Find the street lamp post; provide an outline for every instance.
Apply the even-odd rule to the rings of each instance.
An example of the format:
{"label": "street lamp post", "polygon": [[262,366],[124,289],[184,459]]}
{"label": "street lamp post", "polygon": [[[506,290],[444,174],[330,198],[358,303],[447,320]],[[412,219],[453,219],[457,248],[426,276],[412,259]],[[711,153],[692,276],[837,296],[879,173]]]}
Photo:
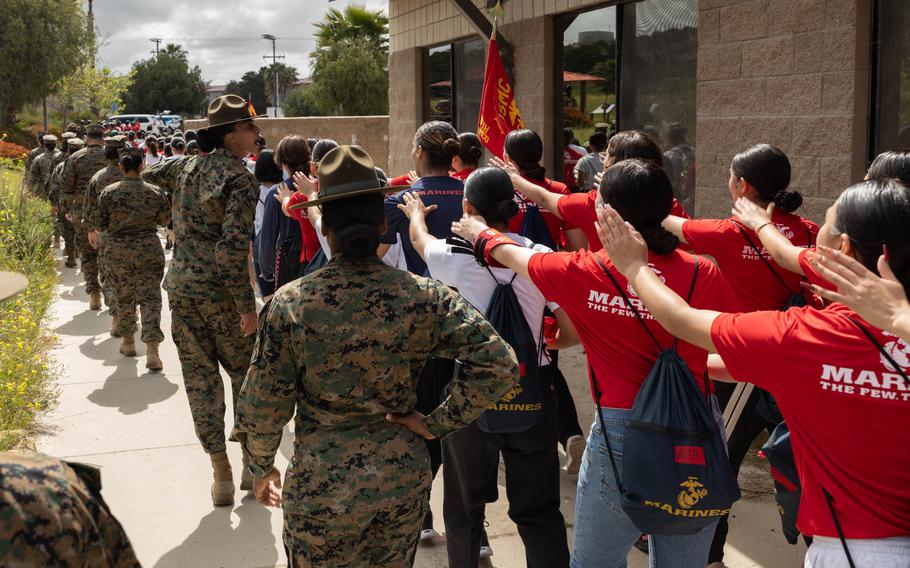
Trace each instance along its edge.
{"label": "street lamp post", "polygon": [[277,66],[277,59],[284,59],[284,56],[277,56],[276,51],[276,42],[277,38],[273,35],[269,34],[263,34],[261,37],[272,42],[272,56],[264,55],[262,59],[272,59],[274,69],[275,81],[275,89],[274,98],[276,118],[278,115],[278,109],[280,108],[279,87],[279,70]]}

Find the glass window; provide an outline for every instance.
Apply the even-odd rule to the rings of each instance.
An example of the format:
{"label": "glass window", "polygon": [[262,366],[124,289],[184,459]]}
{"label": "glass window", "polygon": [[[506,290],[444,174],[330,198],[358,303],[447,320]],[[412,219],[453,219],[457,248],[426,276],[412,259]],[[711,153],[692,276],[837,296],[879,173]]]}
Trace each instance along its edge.
{"label": "glass window", "polygon": [[584,12],[561,16],[557,21],[557,29],[562,29],[562,98],[561,105],[563,138],[564,144],[559,148],[557,159],[563,166],[555,177],[565,182],[573,192],[588,187],[578,188],[574,174],[575,166],[585,153],[589,138],[597,130],[608,132],[615,129],[616,113],[616,7],[611,6]]}
{"label": "glass window", "polygon": [[470,131],[476,131],[481,99],[485,64],[485,50],[486,42],[480,38],[454,43],[455,106],[454,116],[455,120],[454,126],[459,132]]}
{"label": "glass window", "polygon": [[910,4],[904,0],[879,0],[877,4],[877,21],[878,47],[875,56],[875,91],[873,115],[872,157],[883,151],[901,148],[910,148]]}
{"label": "glass window", "polygon": [[452,51],[452,45],[438,46],[427,51],[426,70],[425,76],[429,81],[425,84],[424,93],[425,108],[424,113],[425,120],[438,120],[452,123],[453,100]]}
{"label": "glass window", "polygon": [[622,130],[635,129],[647,131],[656,137],[664,150],[665,168],[671,177],[677,197],[689,213],[694,209],[695,139],[698,0],[647,0],[623,5],[621,39],[619,126]]}

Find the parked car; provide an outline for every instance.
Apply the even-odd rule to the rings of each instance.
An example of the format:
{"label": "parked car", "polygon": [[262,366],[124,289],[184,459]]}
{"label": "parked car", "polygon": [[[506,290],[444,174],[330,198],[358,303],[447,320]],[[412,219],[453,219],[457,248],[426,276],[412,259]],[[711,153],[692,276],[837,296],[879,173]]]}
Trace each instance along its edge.
{"label": "parked car", "polygon": [[160,133],[160,124],[155,115],[143,114],[126,114],[108,117],[108,120],[115,121],[121,124],[132,124],[137,120],[141,129],[146,132]]}
{"label": "parked car", "polygon": [[156,118],[159,122],[159,128],[163,130],[168,134],[176,130],[181,129],[183,120],[183,117],[179,115],[167,114],[156,115]]}

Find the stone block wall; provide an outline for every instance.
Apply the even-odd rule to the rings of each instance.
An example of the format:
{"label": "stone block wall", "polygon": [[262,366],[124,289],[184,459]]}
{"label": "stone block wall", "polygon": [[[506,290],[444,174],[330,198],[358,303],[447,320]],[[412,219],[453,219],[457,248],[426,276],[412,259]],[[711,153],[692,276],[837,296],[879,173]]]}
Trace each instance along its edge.
{"label": "stone block wall", "polygon": [[[283,118],[257,118],[256,123],[260,128],[269,148],[275,148],[280,140],[287,135],[296,134],[306,137],[331,138],[341,144],[360,145],[369,152],[376,165],[388,172],[389,142],[389,116],[345,116],[343,117],[305,117]],[[206,120],[189,120],[185,122],[185,129],[195,129],[205,126]]]}
{"label": "stone block wall", "polygon": [[781,147],[789,155],[793,169],[791,187],[804,195],[803,214],[821,221],[825,209],[844,188],[863,177],[868,140],[870,0],[700,0],[696,146],[698,155],[696,214],[701,217],[728,216],[731,204],[727,186],[730,161],[736,152],[756,143],[767,142]]}

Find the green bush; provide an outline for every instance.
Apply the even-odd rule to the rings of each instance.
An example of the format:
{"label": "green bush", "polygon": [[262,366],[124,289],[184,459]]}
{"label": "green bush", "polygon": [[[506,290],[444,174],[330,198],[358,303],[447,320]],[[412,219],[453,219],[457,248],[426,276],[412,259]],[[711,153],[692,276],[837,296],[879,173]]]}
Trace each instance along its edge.
{"label": "green bush", "polygon": [[22,294],[0,303],[0,451],[23,445],[35,430],[35,418],[50,408],[57,400],[54,385],[57,369],[50,357],[50,349],[56,339],[47,327],[46,316],[55,296],[57,272],[50,244],[53,230],[49,203],[21,192],[21,162],[5,161],[0,164],[0,270],[22,272],[29,278],[29,286]]}

